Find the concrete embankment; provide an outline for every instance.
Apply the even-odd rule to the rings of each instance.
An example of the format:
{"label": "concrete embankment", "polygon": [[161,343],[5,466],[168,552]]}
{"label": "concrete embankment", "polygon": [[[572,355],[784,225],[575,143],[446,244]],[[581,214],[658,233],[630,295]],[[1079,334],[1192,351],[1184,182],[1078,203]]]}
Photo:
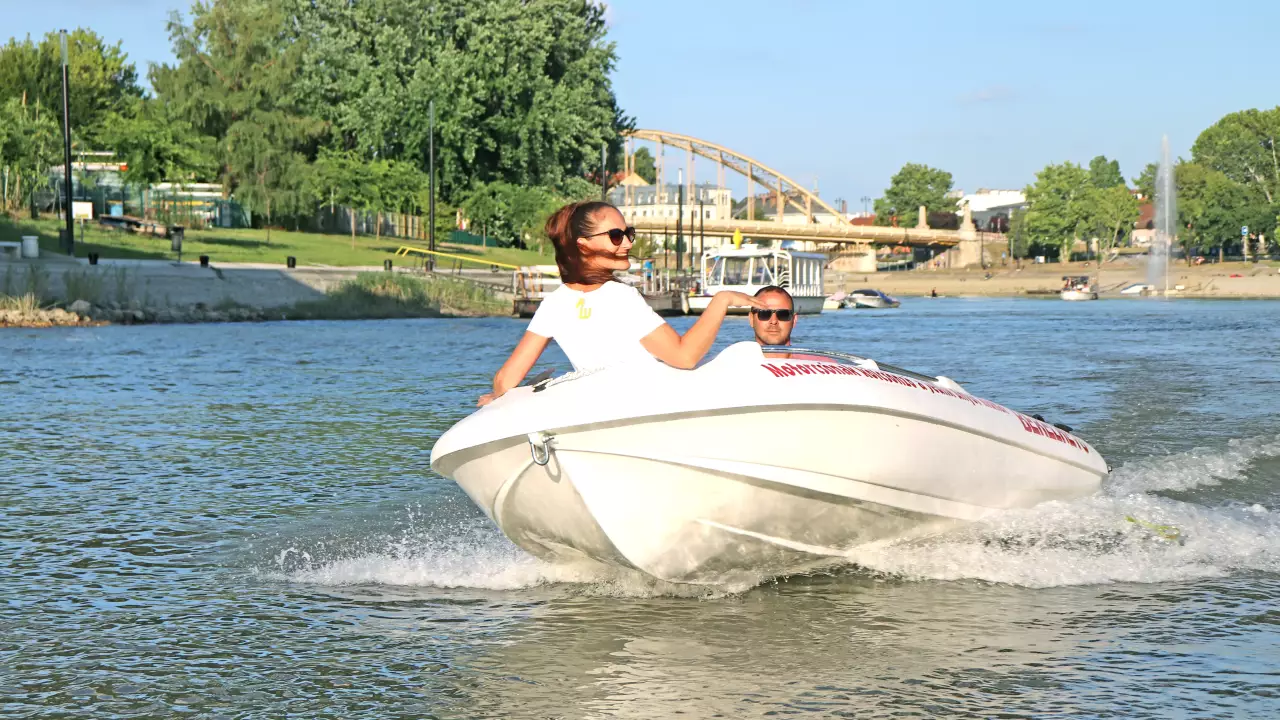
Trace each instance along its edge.
{"label": "concrete embankment", "polygon": [[90,323],[207,322],[305,318],[416,317],[488,314],[501,314],[502,305],[460,280],[411,278],[400,273],[384,274],[381,268],[287,268],[278,265],[224,264],[202,268],[198,264],[145,260],[104,260],[96,265],[57,256],[38,260],[0,261],[0,296],[9,298],[8,307],[0,307],[0,325],[69,325]]}

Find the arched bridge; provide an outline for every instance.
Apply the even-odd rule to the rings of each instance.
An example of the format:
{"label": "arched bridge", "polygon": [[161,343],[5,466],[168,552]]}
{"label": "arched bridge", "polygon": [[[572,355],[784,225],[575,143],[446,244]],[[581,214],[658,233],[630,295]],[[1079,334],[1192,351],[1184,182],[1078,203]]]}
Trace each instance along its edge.
{"label": "arched bridge", "polygon": [[[623,134],[627,138],[626,169],[629,176],[634,170],[633,141],[648,141],[656,144],[655,160],[659,182],[665,177],[663,148],[669,146],[682,150],[686,153],[684,182],[688,185],[686,197],[693,197],[695,155],[716,162],[718,186],[723,187],[725,167],[747,178],[747,218],[755,217],[755,184],[759,185],[770,192],[776,220],[769,221],[720,218],[713,220],[698,219],[697,231],[712,236],[732,236],[736,230],[748,237],[792,239],[817,242],[850,243],[861,245],[884,244],[948,248],[977,237],[966,208],[965,220],[960,230],[934,230],[920,223],[913,227],[892,227],[856,225],[813,192],[779,171],[757,160],[718,144],[681,134],[651,129],[636,129]],[[640,232],[671,234],[674,230],[674,218],[645,216],[633,211],[626,214]],[[784,222],[788,206],[804,214],[804,222]],[[815,219],[815,215],[824,215],[824,223]],[[623,212],[634,209],[629,205]]]}

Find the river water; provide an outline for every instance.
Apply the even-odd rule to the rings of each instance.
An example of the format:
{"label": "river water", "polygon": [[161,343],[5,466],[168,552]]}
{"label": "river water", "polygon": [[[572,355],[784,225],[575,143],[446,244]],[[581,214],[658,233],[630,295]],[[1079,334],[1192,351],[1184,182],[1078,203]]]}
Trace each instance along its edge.
{"label": "river water", "polygon": [[[510,545],[455,486],[429,472],[431,442],[466,413],[522,330],[521,321],[497,319],[80,328],[0,332],[0,715],[7,717],[446,717],[627,718],[795,715],[866,717],[1280,717],[1280,411],[1280,302],[969,300],[909,300],[897,311],[848,311],[801,319],[796,339],[955,378],[977,395],[1076,427],[1116,468],[1098,496],[1012,513],[929,540],[860,548],[843,568],[744,587],[705,589],[658,585],[637,576],[549,567]],[[730,319],[721,340],[750,339],[745,320]],[[1176,527],[1181,542],[1125,519]],[[780,443],[783,430],[763,427],[750,435]],[[568,367],[556,350],[548,363]]]}

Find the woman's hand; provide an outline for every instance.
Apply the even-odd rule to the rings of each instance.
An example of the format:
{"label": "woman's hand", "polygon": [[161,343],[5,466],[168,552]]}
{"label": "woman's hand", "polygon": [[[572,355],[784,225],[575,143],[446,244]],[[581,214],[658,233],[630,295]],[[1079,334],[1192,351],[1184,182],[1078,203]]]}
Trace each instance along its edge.
{"label": "woman's hand", "polygon": [[485,393],[479,397],[477,403],[477,407],[482,407],[490,403],[496,399],[494,393]]}
{"label": "woman's hand", "polygon": [[762,301],[755,297],[741,292],[727,290],[717,292],[713,299],[718,300],[723,299],[726,307],[738,307],[765,308],[766,306]]}

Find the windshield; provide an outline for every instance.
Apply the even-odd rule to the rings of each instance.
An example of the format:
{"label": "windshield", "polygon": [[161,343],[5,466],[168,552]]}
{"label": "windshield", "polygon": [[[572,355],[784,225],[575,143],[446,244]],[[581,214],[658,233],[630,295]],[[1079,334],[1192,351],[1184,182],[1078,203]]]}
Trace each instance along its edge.
{"label": "windshield", "polygon": [[[721,280],[724,268],[724,257],[716,257],[714,263],[706,273],[705,279],[705,283],[709,285],[717,285],[722,284]],[[707,265],[704,261],[704,267]]]}
{"label": "windshield", "polygon": [[749,258],[727,257],[717,261],[718,266],[723,261],[724,271],[722,285],[744,285],[748,284]]}
{"label": "windshield", "polygon": [[751,280],[751,285],[765,286],[774,284],[774,270],[776,259],[772,257],[762,258],[756,258]]}

